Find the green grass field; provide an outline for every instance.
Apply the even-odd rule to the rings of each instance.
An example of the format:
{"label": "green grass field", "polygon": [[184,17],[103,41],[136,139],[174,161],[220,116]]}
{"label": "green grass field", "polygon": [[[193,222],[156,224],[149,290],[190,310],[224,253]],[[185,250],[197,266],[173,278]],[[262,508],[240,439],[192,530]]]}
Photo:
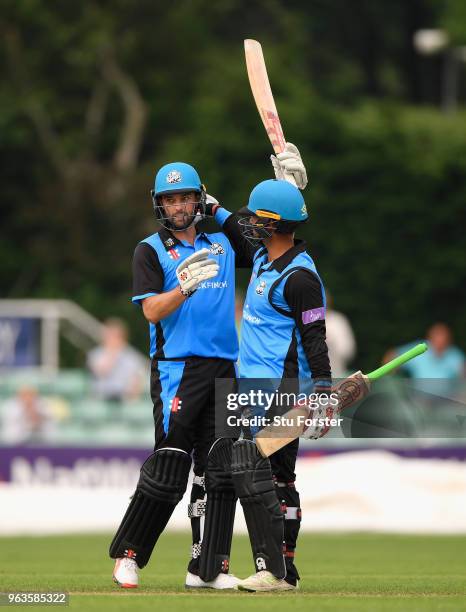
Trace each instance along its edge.
{"label": "green grass field", "polygon": [[[161,538],[150,563],[141,574],[141,587],[136,591],[123,591],[111,583],[112,562],[106,557],[110,535],[19,538],[0,538],[0,591],[70,591],[70,608],[77,610],[150,610],[204,612],[228,610],[282,612],[287,610],[316,612],[325,611],[456,611],[466,610],[466,537],[433,537],[353,534],[349,535],[303,535],[300,540],[298,563],[302,578],[300,592],[291,594],[253,594],[236,592],[226,593],[210,591],[185,591],[183,584],[189,548],[189,535],[185,533],[168,533]],[[253,570],[248,540],[244,537],[236,537],[232,554],[232,571],[243,578]]]}

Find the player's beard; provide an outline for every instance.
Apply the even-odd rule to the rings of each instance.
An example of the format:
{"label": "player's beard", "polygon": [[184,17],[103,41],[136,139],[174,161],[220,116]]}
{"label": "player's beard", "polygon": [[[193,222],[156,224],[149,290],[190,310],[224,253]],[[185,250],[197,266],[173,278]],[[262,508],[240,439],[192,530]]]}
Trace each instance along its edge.
{"label": "player's beard", "polygon": [[182,229],[186,227],[193,218],[193,215],[190,215],[185,212],[171,216],[170,221],[172,225],[173,225],[174,229]]}
{"label": "player's beard", "polygon": [[191,226],[194,220],[196,214],[195,209],[188,213],[185,209],[174,214],[168,217],[170,224],[174,231],[182,231],[186,229]]}

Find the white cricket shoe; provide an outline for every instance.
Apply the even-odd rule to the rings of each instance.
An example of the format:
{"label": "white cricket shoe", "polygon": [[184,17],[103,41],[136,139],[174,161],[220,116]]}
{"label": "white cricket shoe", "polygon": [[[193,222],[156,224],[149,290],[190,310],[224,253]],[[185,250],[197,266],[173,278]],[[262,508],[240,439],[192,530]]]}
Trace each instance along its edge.
{"label": "white cricket shoe", "polygon": [[264,592],[269,591],[284,591],[295,590],[298,588],[290,584],[283,579],[278,579],[270,572],[266,570],[262,570],[239,582],[237,586],[238,590],[249,591],[255,592],[256,591]]}
{"label": "white cricket shoe", "polygon": [[138,567],[134,559],[124,557],[122,558],[117,558],[115,564],[113,575],[113,581],[123,588],[138,588]]}
{"label": "white cricket shoe", "polygon": [[221,573],[212,581],[204,581],[198,576],[192,573],[188,572],[186,576],[185,583],[185,588],[206,588],[223,590],[224,589],[236,589],[240,579],[233,575]]}

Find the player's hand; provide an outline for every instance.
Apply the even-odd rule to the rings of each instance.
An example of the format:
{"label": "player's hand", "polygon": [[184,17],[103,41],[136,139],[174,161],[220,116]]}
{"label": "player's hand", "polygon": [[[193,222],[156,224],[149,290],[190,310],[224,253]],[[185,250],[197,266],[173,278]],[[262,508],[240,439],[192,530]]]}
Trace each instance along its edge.
{"label": "player's hand", "polygon": [[206,194],[205,213],[205,215],[210,216],[214,216],[217,209],[220,205],[217,199],[214,197],[208,194]]}
{"label": "player's hand", "polygon": [[338,413],[339,406],[329,402],[334,389],[330,385],[322,383],[314,385],[314,392],[316,396],[315,402],[317,406],[310,410],[309,419],[312,419],[312,423],[303,432],[302,437],[309,439],[317,439],[326,435],[330,429],[330,420],[334,418]]}
{"label": "player's hand", "polygon": [[207,258],[210,253],[209,249],[205,248],[198,251],[184,260],[176,269],[176,273],[183,295],[190,297],[197,289],[200,283],[216,276],[219,270],[219,266],[215,260]]}
{"label": "player's hand", "polygon": [[278,180],[288,180],[293,179],[297,187],[302,190],[306,187],[308,181],[305,167],[298,149],[293,143],[286,143],[284,151],[276,156],[272,155],[271,160],[274,169],[275,175]]}
{"label": "player's hand", "polygon": [[320,406],[313,410],[311,410],[308,418],[313,420],[313,424],[309,425],[303,432],[302,437],[308,439],[318,439],[324,436],[330,431],[330,424],[325,425],[325,421],[334,418],[334,407]]}

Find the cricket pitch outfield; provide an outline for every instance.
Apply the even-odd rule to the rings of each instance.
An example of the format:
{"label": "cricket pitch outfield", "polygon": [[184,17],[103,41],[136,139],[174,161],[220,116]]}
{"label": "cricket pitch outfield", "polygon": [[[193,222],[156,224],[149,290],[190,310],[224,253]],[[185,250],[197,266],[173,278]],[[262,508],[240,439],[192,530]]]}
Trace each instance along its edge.
{"label": "cricket pitch outfield", "polygon": [[[112,562],[106,555],[111,535],[85,535],[38,537],[16,537],[0,538],[0,591],[66,591],[70,593],[70,610],[129,610],[133,611],[160,610],[167,612],[183,609],[187,612],[220,612],[227,610],[282,612],[286,610],[315,612],[338,611],[370,612],[387,611],[466,611],[466,536],[418,536],[359,534],[301,534],[296,560],[302,577],[298,593],[269,594],[211,591],[185,591],[183,584],[190,546],[190,533],[168,532],[161,537],[151,562],[141,573],[141,588],[125,592],[111,582]],[[248,540],[245,536],[234,537],[231,570],[240,577],[247,577],[253,570]]]}

